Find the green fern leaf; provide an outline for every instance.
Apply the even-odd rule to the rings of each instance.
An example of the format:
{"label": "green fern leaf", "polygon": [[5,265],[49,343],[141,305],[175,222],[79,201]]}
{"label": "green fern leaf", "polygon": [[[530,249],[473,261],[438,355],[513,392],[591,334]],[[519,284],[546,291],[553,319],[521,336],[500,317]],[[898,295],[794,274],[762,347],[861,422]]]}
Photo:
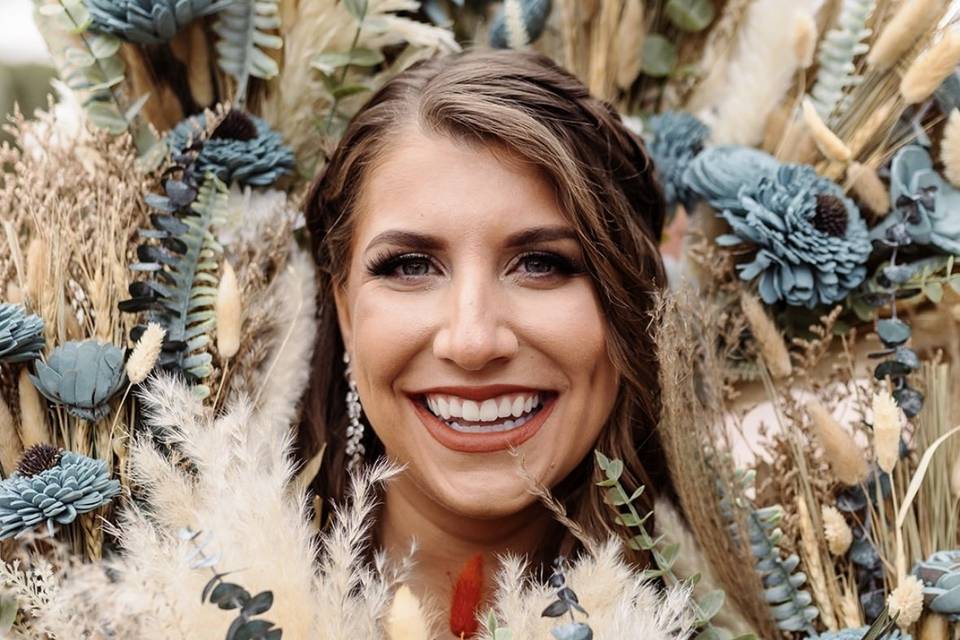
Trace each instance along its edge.
{"label": "green fern leaf", "polygon": [[281,49],[283,44],[282,38],[267,31],[279,28],[281,24],[277,0],[236,0],[219,14],[214,30],[220,38],[216,45],[219,56],[218,63],[222,70],[237,80],[235,104],[243,105],[250,76],[264,79],[274,78],[280,71],[276,60],[266,53],[264,49]]}

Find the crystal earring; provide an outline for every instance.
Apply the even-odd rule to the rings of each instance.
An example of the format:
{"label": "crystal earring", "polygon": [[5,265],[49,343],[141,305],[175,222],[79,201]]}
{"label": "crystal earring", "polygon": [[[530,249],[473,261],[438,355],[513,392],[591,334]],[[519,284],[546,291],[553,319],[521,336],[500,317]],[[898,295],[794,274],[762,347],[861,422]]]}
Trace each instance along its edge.
{"label": "crystal earring", "polygon": [[346,394],[346,403],[349,422],[346,431],[346,453],[349,457],[346,470],[351,471],[363,460],[365,451],[362,441],[365,426],[359,421],[362,409],[356,383],[352,375],[349,353],[345,350],[342,361],[346,364],[345,376],[348,384],[348,390]]}

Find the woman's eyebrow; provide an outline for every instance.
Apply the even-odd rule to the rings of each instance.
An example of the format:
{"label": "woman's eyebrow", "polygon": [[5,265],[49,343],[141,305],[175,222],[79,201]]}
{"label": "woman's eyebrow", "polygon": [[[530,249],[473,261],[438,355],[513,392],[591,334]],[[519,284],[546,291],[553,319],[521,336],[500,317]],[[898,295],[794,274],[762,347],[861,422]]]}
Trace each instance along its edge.
{"label": "woman's eyebrow", "polygon": [[[368,243],[365,252],[379,244],[389,244],[422,251],[434,251],[442,249],[446,244],[442,239],[432,235],[397,229],[381,232]],[[507,237],[504,244],[508,249],[543,242],[562,240],[578,240],[578,235],[572,227],[559,225],[557,226],[544,226],[529,228],[513,233]]]}

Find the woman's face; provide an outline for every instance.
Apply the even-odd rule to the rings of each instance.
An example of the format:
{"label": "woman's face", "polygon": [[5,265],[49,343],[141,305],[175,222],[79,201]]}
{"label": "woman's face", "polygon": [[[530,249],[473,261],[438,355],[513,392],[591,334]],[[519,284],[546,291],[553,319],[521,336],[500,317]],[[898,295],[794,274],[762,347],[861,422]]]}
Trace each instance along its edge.
{"label": "woman's face", "polygon": [[366,178],[358,206],[347,282],[336,294],[338,316],[366,417],[393,460],[406,464],[415,490],[447,511],[466,517],[491,518],[516,513],[535,501],[518,472],[518,462],[508,450],[516,447],[533,477],[548,488],[554,486],[590,452],[615,402],[619,378],[607,354],[605,322],[592,280],[583,269],[583,257],[576,234],[559,209],[551,184],[533,167],[500,153],[412,130],[399,135]]}

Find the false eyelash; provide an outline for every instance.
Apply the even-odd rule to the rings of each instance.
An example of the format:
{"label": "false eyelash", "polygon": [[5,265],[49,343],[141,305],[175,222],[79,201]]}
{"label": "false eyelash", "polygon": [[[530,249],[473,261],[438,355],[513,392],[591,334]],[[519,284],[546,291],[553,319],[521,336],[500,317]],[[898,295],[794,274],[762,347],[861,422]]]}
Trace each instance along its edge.
{"label": "false eyelash", "polygon": [[430,261],[430,255],[419,253],[412,253],[394,250],[382,250],[371,258],[366,267],[369,274],[376,276],[384,276],[388,275],[396,269],[403,262],[412,258]]}

